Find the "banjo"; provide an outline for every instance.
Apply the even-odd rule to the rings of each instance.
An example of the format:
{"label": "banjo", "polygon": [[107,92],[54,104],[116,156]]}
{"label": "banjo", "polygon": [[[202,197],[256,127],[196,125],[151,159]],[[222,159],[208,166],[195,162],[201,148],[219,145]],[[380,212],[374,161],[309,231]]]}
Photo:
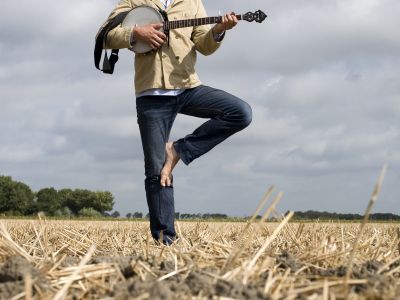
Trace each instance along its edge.
{"label": "banjo", "polygon": [[[203,25],[219,23],[222,21],[222,16],[190,19],[169,21],[165,12],[163,11],[159,11],[151,7],[145,5],[141,5],[131,10],[126,16],[122,22],[122,27],[127,27],[140,26],[157,23],[162,23],[163,27],[159,30],[165,32],[168,37],[169,30],[173,29]],[[267,16],[263,11],[259,10],[253,13],[249,12],[243,15],[236,15],[238,20],[245,20],[249,22],[255,21],[259,23],[263,22]],[[132,48],[133,51],[140,54],[152,51],[152,48],[146,43],[142,41],[136,41]]]}

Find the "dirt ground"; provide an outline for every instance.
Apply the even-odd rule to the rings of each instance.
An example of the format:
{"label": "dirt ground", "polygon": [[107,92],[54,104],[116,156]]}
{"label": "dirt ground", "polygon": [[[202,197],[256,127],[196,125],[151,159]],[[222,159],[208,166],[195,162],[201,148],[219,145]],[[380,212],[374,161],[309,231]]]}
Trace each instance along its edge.
{"label": "dirt ground", "polygon": [[[218,270],[193,270],[184,276],[172,277],[160,282],[151,278],[143,280],[133,271],[131,261],[139,262],[142,258],[126,257],[94,257],[88,264],[108,264],[112,267],[118,266],[119,271],[123,274],[125,280],[119,284],[115,285],[113,290],[100,290],[95,286],[87,292],[84,298],[95,299],[103,298],[107,296],[117,299],[130,299],[144,295],[149,299],[163,299],[167,300],[178,299],[186,299],[190,295],[203,297],[210,300],[214,296],[222,296],[237,299],[266,299],[263,294],[261,287],[220,280],[216,280],[203,272],[214,273]],[[25,285],[25,279],[28,274],[34,279],[34,284],[43,292],[44,298],[50,288],[50,282],[44,272],[31,265],[28,261],[21,257],[17,256],[11,256],[2,264],[0,264],[0,299],[10,299],[23,292]],[[163,262],[157,266],[151,266],[167,272],[173,272],[173,267],[167,262]],[[76,257],[68,257],[62,267],[69,267],[76,266],[79,261]],[[75,298],[80,298],[83,296],[76,294]]]}
{"label": "dirt ground", "polygon": [[[65,225],[46,229],[29,232],[29,224],[19,227],[9,226],[13,242],[0,235],[0,299],[27,299],[27,293],[34,299],[53,299],[64,286],[68,285],[67,293],[61,299],[222,299],[288,299],[315,300],[344,299],[344,279],[347,273],[346,256],[334,247],[332,251],[325,250],[313,253],[314,248],[297,245],[283,233],[263,253],[246,280],[246,267],[259,249],[264,239],[254,239],[254,245],[248,244],[231,267],[226,268],[227,259],[235,248],[224,242],[230,237],[233,241],[237,240],[235,232],[237,225],[219,227],[211,236],[199,238],[211,230],[209,225],[197,224],[182,229],[189,238],[170,247],[159,245],[143,235],[141,239],[131,240],[129,245],[121,245],[121,241],[133,238],[123,234],[120,241],[115,235],[115,244],[111,243],[110,232],[119,232],[121,224],[108,232],[100,228],[97,233],[93,233],[97,225],[90,224],[88,228],[82,229],[82,224],[74,224],[75,230]],[[367,235],[361,247],[365,252],[354,261],[348,292],[349,299],[369,299],[400,300],[400,261],[397,237],[383,243],[383,239],[373,247],[367,247],[371,236]],[[79,265],[91,242],[97,244],[97,250],[83,266]],[[317,238],[315,225],[306,228],[302,225],[302,235],[310,229],[310,237]],[[388,238],[399,229],[388,227],[379,230],[389,231]],[[275,228],[276,224],[270,228],[262,229],[267,238]],[[63,232],[70,232],[70,239],[60,236],[61,228],[68,228]],[[134,245],[135,251],[126,253]],[[312,240],[307,238],[304,246]],[[331,229],[323,227],[326,233]],[[371,227],[372,233],[378,229]],[[148,229],[143,226],[143,233]],[[227,231],[221,233],[221,228]]]}
{"label": "dirt ground", "polygon": [[[144,261],[139,257],[101,257],[93,257],[88,264],[109,264],[111,268],[117,266],[124,279],[111,290],[98,288],[94,286],[86,292],[84,296],[80,293],[72,295],[72,299],[96,299],[110,297],[114,299],[158,299],[162,300],[185,299],[196,297],[207,299],[213,299],[217,297],[225,297],[235,299],[272,299],[264,294],[265,280],[268,276],[268,272],[259,277],[260,281],[245,285],[239,282],[227,281],[214,277],[210,274],[218,275],[218,269],[209,268],[203,269],[194,268],[183,275],[171,277],[160,282],[153,278],[149,277],[144,280],[132,270],[132,262]],[[41,291],[44,298],[51,293],[51,285],[46,273],[33,266],[24,258],[17,256],[11,256],[4,263],[0,264],[0,299],[11,299],[24,291],[26,276],[30,276],[33,280],[37,290]],[[376,273],[383,264],[375,261],[370,261],[354,268],[352,278],[361,279],[366,279],[367,283],[353,286],[353,292],[365,299],[400,299],[400,286],[394,289],[397,281],[389,279],[385,276]],[[293,274],[304,265],[287,252],[284,252],[275,259],[282,270],[290,270]],[[326,270],[310,269],[307,273],[308,277],[317,276],[320,281],[322,276],[330,279],[344,277],[346,273],[346,267],[340,267]],[[173,262],[169,261],[156,265],[148,264],[154,269],[169,273],[174,271]],[[79,259],[75,257],[67,257],[61,267],[73,267],[79,263]],[[300,295],[297,299],[309,299]],[[392,267],[398,267],[398,263]]]}

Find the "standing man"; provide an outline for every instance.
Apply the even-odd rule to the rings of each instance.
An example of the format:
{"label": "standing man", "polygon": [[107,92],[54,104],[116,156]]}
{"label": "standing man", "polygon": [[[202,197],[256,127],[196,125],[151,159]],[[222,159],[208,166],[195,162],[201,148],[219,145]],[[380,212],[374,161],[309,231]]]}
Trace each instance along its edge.
{"label": "standing man", "polygon": [[[112,49],[131,48],[136,41],[144,41],[154,50],[148,53],[135,55],[135,82],[137,117],[143,148],[145,164],[145,187],[150,219],[150,228],[153,238],[169,245],[175,239],[173,181],[172,171],[180,159],[186,166],[233,134],[247,127],[251,123],[252,114],[250,106],[242,100],[221,90],[202,85],[195,71],[197,51],[204,55],[210,55],[218,49],[225,35],[225,31],[233,28],[238,23],[235,13],[222,16],[222,22],[213,26],[205,25],[171,30],[168,43],[166,35],[159,31],[163,24],[152,24],[144,26],[135,26],[131,28],[116,27],[108,33],[106,47]],[[109,20],[119,13],[143,5],[165,10],[170,20],[177,20],[207,17],[201,0],[121,0],[111,14]],[[176,141],[168,141],[171,129],[177,113],[209,119],[192,133]]]}

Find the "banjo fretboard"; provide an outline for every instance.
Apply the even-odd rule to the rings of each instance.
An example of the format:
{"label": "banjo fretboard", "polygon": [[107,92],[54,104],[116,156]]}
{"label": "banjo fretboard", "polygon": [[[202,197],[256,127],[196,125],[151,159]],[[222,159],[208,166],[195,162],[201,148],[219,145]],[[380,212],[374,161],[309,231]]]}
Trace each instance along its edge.
{"label": "banjo fretboard", "polygon": [[[218,16],[214,17],[210,17],[190,19],[183,20],[165,21],[163,25],[165,30],[181,28],[188,27],[192,27],[202,25],[221,23],[222,19],[222,16]],[[249,22],[255,21],[259,23],[263,22],[267,16],[261,11],[259,10],[254,13],[249,12],[243,15],[236,15],[237,20],[245,20]]]}
{"label": "banjo fretboard", "polygon": [[[219,16],[217,17],[209,17],[193,19],[180,20],[172,21],[168,21],[164,22],[164,28],[167,29],[172,29],[188,27],[192,27],[202,25],[221,23],[223,17]],[[236,15],[236,16],[238,20],[242,20],[242,15]]]}

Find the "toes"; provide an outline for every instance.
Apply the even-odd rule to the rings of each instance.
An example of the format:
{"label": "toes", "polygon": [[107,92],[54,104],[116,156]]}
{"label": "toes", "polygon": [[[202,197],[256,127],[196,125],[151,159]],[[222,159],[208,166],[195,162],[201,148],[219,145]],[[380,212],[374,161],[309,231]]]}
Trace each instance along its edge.
{"label": "toes", "polygon": [[162,187],[166,187],[166,186],[168,187],[172,185],[172,175],[162,174],[161,175],[160,183]]}
{"label": "toes", "polygon": [[171,186],[171,179],[169,175],[166,180],[166,182],[167,186]]}
{"label": "toes", "polygon": [[168,176],[164,175],[161,175],[160,183],[162,187],[165,187],[166,185],[166,183]]}

